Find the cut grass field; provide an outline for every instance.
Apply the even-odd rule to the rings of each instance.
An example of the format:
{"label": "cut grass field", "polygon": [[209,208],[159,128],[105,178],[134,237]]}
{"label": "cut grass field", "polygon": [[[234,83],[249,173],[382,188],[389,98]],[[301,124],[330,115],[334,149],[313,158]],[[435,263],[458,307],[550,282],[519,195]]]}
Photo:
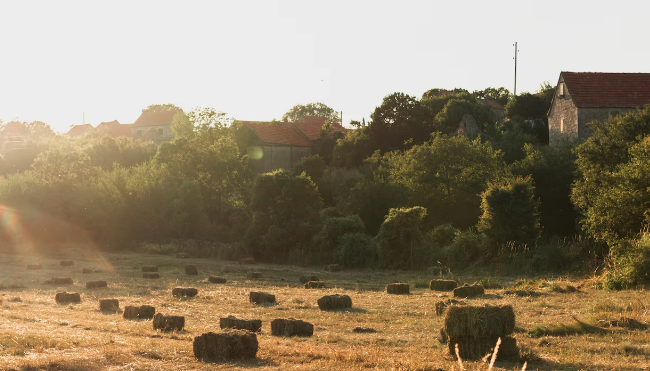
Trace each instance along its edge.
{"label": "cut grass field", "polygon": [[[189,370],[193,369],[344,370],[384,369],[391,370],[460,370],[459,365],[438,340],[443,318],[435,315],[435,303],[450,298],[452,293],[431,291],[422,284],[432,278],[425,272],[356,271],[324,272],[317,268],[257,264],[249,265],[206,259],[177,259],[174,255],[122,254],[92,254],[74,250],[55,256],[0,254],[0,370]],[[644,324],[650,323],[650,294],[645,291],[611,292],[593,289],[589,280],[543,277],[497,277],[499,284],[487,289],[485,295],[467,301],[471,304],[512,305],[516,315],[515,337],[521,349],[520,360],[497,362],[493,369],[520,370],[527,360],[527,370],[650,370],[650,330],[609,327],[608,321],[627,317]],[[262,319],[258,356],[254,360],[206,364],[195,359],[192,349],[193,338],[207,331],[219,331],[219,319],[230,315],[244,319]],[[122,309],[127,305],[153,305],[160,314],[186,316],[185,329],[179,333],[154,331],[151,321],[124,320],[120,313],[100,313],[98,301],[104,298],[117,298]],[[277,318],[296,318],[314,324],[314,336],[307,338],[283,338],[270,336],[270,322]],[[329,294],[349,294],[354,304],[350,310],[320,311],[316,299]],[[276,295],[277,304],[260,306],[248,303],[249,291],[262,291]],[[326,289],[304,289],[298,277],[312,273],[328,284]],[[81,293],[81,303],[60,305],[54,302],[55,293],[64,291]],[[387,295],[385,285],[392,282],[411,283],[410,295]],[[171,295],[173,287],[196,287],[200,292],[195,298],[178,298]],[[143,279],[141,269],[145,265],[159,266],[160,279]],[[57,286],[43,282],[54,277],[72,277],[74,284]],[[463,362],[466,370],[488,370],[485,362]],[[85,282],[107,280],[108,288],[86,289]],[[455,276],[460,282],[474,283],[486,278],[480,276]],[[185,264],[197,265],[199,276],[185,275]],[[208,283],[208,275],[224,277],[229,281],[224,284]],[[247,279],[247,272],[262,272],[262,279]],[[355,327],[371,328],[377,332],[355,333]],[[74,266],[60,266],[60,260],[74,259]],[[27,264],[42,264],[42,270],[27,270]],[[92,273],[82,274],[82,268],[92,269]]]}

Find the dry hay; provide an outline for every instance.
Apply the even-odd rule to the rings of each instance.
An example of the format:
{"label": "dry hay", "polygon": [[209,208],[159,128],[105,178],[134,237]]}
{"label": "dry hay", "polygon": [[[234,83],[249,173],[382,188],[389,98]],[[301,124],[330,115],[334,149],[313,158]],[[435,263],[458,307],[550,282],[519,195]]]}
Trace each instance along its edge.
{"label": "dry hay", "polygon": [[84,274],[89,274],[93,272],[91,269],[87,268],[82,268],[82,269],[81,273]]}
{"label": "dry hay", "polygon": [[648,326],[634,319],[626,317],[622,317],[618,320],[613,320],[608,322],[608,324],[612,327],[619,327],[632,329],[645,330]]}
{"label": "dry hay", "polygon": [[60,261],[60,266],[72,266],[74,265],[74,261],[72,260],[63,260],[65,261]]}
{"label": "dry hay", "polygon": [[311,323],[291,318],[287,319],[276,319],[271,322],[271,331],[273,336],[283,336],[287,337],[296,336],[312,336],[314,327]]}
{"label": "dry hay", "polygon": [[356,327],[352,330],[355,333],[374,333],[378,332],[376,330],[372,328]]}
{"label": "dry hay", "polygon": [[208,279],[209,282],[212,283],[227,283],[227,280],[224,278],[219,277],[215,276],[209,276]]}
{"label": "dry hay", "polygon": [[141,306],[125,306],[123,316],[125,319],[150,319],[154,317],[155,311],[155,307],[146,305]]}
{"label": "dry hay", "polygon": [[185,253],[186,252],[176,253],[176,258],[183,259],[189,258],[189,254]]}
{"label": "dry hay", "polygon": [[255,358],[259,347],[256,333],[247,331],[231,329],[218,333],[208,332],[194,338],[193,345],[193,351],[196,358],[201,360],[210,361],[250,358]]}
{"label": "dry hay", "polygon": [[466,298],[478,296],[483,295],[485,292],[484,287],[480,284],[468,285],[466,284],[453,290],[453,296],[456,297]]}
{"label": "dry hay", "polygon": [[498,359],[508,358],[518,353],[515,339],[506,337],[514,332],[515,324],[515,316],[511,306],[491,306],[487,305],[482,307],[476,306],[451,306],[445,311],[444,326],[441,332],[443,339],[448,338],[450,353],[455,357],[455,344],[458,344],[461,358],[471,360],[479,359],[488,354],[496,344],[498,339],[502,338],[502,343],[499,349]]}
{"label": "dry hay", "polygon": [[245,259],[240,259],[239,262],[240,265],[250,265],[255,263],[253,262],[255,262],[253,258],[243,258]]}
{"label": "dry hay", "polygon": [[317,300],[318,305],[321,310],[331,310],[348,308],[352,308],[352,302],[351,298],[347,295],[340,295],[336,294],[334,295],[330,295],[324,296]]}
{"label": "dry hay", "polygon": [[310,281],[319,281],[319,279],[317,276],[313,275],[301,275],[300,278],[300,283],[303,284],[304,284]]}
{"label": "dry hay", "polygon": [[172,295],[178,297],[193,297],[197,295],[199,291],[195,288],[174,288],[172,291]]}
{"label": "dry hay", "polygon": [[250,279],[258,279],[262,278],[262,273],[260,272],[248,272],[247,274],[247,278]]}
{"label": "dry hay", "polygon": [[160,278],[160,277],[159,273],[143,273],[142,276],[143,278],[150,279],[156,279]]}
{"label": "dry hay", "polygon": [[249,302],[254,304],[275,303],[276,301],[275,295],[270,294],[262,292],[250,292],[249,297]]}
{"label": "dry hay", "polygon": [[78,293],[68,293],[64,291],[64,292],[57,293],[55,296],[55,302],[58,303],[79,303],[80,301],[80,294]]}
{"label": "dry hay", "polygon": [[50,280],[49,280],[45,282],[49,284],[60,285],[72,285],[73,283],[73,279],[71,278],[53,278]]}
{"label": "dry hay", "polygon": [[105,281],[90,281],[86,283],[86,287],[87,289],[96,288],[100,288],[107,287],[107,282]]}
{"label": "dry hay", "polygon": [[449,273],[449,268],[447,267],[434,266],[426,268],[429,275],[438,276],[448,273]]}
{"label": "dry hay", "polygon": [[117,299],[100,299],[99,302],[99,306],[101,311],[115,311],[119,310],[119,300]]}
{"label": "dry hay", "polygon": [[262,325],[262,321],[256,319],[252,320],[238,319],[233,316],[229,316],[225,318],[220,318],[220,328],[223,329],[229,329],[227,328],[242,330],[247,330],[253,332],[260,332]]}
{"label": "dry hay", "polygon": [[185,271],[186,275],[198,275],[198,271],[195,265],[185,265]]}
{"label": "dry hay", "polygon": [[467,303],[466,302],[453,299],[449,299],[445,301],[440,301],[435,304],[435,311],[436,315],[443,315],[446,308],[450,306],[457,305],[464,305]]}
{"label": "dry hay", "polygon": [[388,294],[409,294],[410,292],[410,288],[408,283],[391,283],[386,286],[386,290]]}
{"label": "dry hay", "polygon": [[324,266],[324,270],[330,272],[337,272],[342,270],[341,266],[338,264],[330,264]]}
{"label": "dry hay", "polygon": [[325,288],[325,283],[320,281],[309,281],[304,284],[304,288],[307,289]]}
{"label": "dry hay", "polygon": [[34,264],[32,265],[27,265],[27,270],[42,270],[42,264]]}
{"label": "dry hay", "polygon": [[158,330],[159,329],[165,331],[179,331],[183,330],[185,322],[185,318],[182,316],[166,316],[160,313],[158,313],[153,316],[153,330]]}
{"label": "dry hay", "polygon": [[148,265],[144,266],[142,266],[141,270],[143,273],[158,272],[158,266]]}
{"label": "dry hay", "polygon": [[434,279],[430,281],[429,286],[430,290],[441,291],[450,291],[454,290],[457,286],[458,285],[456,281],[450,280]]}

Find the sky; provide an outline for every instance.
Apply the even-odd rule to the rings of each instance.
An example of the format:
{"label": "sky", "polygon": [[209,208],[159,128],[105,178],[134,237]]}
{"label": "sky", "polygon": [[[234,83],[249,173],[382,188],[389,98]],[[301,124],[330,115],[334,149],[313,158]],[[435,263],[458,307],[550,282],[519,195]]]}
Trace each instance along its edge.
{"label": "sky", "polygon": [[535,92],[545,80],[555,85],[561,71],[592,72],[650,72],[650,52],[646,19],[650,9],[649,1],[477,1],[336,1],[229,0],[225,1],[16,1],[0,0],[0,120],[45,121],[57,132],[66,132],[73,125],[116,120],[132,124],[149,104],[172,103],[188,111],[198,107],[213,107],[239,120],[277,120],[296,104],[321,102],[343,113],[343,121],[367,119],[385,96],[399,91],[417,97],[432,88],[479,90],[490,86],[514,89],[514,43],[518,42],[517,92]]}

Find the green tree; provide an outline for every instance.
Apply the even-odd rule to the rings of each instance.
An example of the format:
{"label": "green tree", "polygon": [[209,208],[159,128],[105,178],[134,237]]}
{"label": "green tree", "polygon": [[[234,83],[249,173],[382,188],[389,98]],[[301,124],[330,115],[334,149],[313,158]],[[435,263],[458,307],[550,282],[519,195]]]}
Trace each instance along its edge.
{"label": "green tree", "polygon": [[434,119],[436,130],[448,134],[455,134],[462,119],[466,113],[474,118],[479,127],[484,123],[490,120],[490,108],[474,99],[450,99],[445,105],[441,111],[436,114]]}
{"label": "green tree", "polygon": [[369,125],[369,136],[373,150],[380,150],[382,153],[394,150],[400,150],[408,148],[414,144],[419,144],[427,140],[432,130],[432,117],[427,109],[421,105],[416,98],[403,93],[394,93],[383,98],[382,104],[376,108],[371,116],[372,121]]}
{"label": "green tree", "polygon": [[183,112],[183,110],[175,105],[170,103],[166,103],[168,104],[153,104],[142,110],[143,113],[148,112],[165,112],[169,111],[178,112]]}
{"label": "green tree", "polygon": [[498,88],[488,87],[488,88],[481,90],[474,91],[472,94],[477,98],[482,99],[491,99],[496,101],[502,105],[505,106],[508,102],[512,96],[511,92],[507,89],[503,87]]}
{"label": "green tree", "polygon": [[314,103],[309,103],[304,105],[298,104],[285,113],[282,117],[282,121],[289,122],[299,122],[304,121],[304,116],[315,116],[322,117],[331,122],[339,122],[340,118],[338,112],[324,104],[319,102]]}
{"label": "green tree", "polygon": [[392,269],[413,269],[418,267],[422,261],[422,256],[418,256],[417,251],[423,237],[421,229],[423,220],[427,212],[425,208],[417,206],[410,208],[390,209],[389,213],[381,226],[377,236],[379,261],[383,268]]}

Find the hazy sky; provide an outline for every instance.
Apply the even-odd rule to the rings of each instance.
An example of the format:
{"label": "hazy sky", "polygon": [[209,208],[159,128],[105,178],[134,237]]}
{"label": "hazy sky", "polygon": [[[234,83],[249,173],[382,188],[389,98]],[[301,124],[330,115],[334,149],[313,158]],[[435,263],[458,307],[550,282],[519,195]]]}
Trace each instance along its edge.
{"label": "hazy sky", "polygon": [[135,122],[142,109],[153,103],[173,103],[188,111],[197,106],[211,106],[240,120],[277,120],[296,103],[322,102],[343,113],[343,122],[369,116],[387,94],[402,92],[419,97],[426,89],[462,87],[471,91],[491,86],[513,89],[513,42],[519,42],[518,91],[535,91],[544,80],[555,84],[561,71],[622,72],[650,72],[650,32],[647,25],[650,1],[536,1],[233,1],[0,1],[0,120],[45,121],[56,131],[66,132],[72,124],[81,124],[86,111],[86,122],[95,125],[103,121]]}

